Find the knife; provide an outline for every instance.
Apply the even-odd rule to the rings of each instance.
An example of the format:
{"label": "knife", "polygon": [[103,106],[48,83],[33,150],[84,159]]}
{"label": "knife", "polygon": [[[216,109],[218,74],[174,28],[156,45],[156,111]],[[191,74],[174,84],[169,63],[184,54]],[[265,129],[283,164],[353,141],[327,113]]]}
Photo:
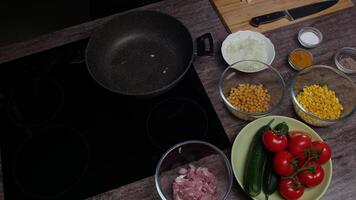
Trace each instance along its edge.
{"label": "knife", "polygon": [[319,12],[333,6],[334,5],[339,1],[337,0],[328,0],[330,1],[326,1],[312,4],[300,7],[282,11],[275,12],[260,16],[252,18],[250,22],[251,25],[257,27],[262,24],[264,24],[272,22],[285,17],[291,21]]}

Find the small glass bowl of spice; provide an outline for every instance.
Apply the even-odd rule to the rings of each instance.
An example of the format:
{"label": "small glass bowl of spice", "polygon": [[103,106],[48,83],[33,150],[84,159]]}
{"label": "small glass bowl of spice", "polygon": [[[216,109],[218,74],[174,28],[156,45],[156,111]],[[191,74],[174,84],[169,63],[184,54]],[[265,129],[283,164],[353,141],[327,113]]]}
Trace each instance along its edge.
{"label": "small glass bowl of spice", "polygon": [[334,60],[337,67],[342,71],[349,74],[353,74],[356,73],[356,49],[354,48],[349,47],[345,47],[340,49],[335,53]]}
{"label": "small glass bowl of spice", "polygon": [[313,57],[311,53],[309,51],[302,49],[297,48],[290,53],[288,57],[288,61],[291,67],[294,69],[299,71],[304,69],[313,65]]}
{"label": "small glass bowl of spice", "polygon": [[303,46],[306,48],[313,48],[317,46],[321,43],[323,39],[323,35],[322,34],[318,29],[311,27],[305,27],[301,29],[298,34],[298,40],[302,46]]}

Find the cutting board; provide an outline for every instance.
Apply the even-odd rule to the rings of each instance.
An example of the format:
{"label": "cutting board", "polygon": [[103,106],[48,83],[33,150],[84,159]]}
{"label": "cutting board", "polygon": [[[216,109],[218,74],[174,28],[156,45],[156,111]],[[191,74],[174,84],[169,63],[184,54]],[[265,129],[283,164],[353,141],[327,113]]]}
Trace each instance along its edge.
{"label": "cutting board", "polygon": [[252,0],[250,3],[242,2],[239,0],[210,0],[212,3],[230,32],[235,32],[241,30],[249,30],[261,32],[264,32],[295,23],[312,18],[313,18],[354,6],[352,0],[340,0],[336,5],[318,13],[293,21],[289,21],[288,19],[283,19],[267,24],[262,25],[258,27],[254,27],[249,24],[250,19],[253,17],[277,11],[284,10],[322,1],[320,0]]}

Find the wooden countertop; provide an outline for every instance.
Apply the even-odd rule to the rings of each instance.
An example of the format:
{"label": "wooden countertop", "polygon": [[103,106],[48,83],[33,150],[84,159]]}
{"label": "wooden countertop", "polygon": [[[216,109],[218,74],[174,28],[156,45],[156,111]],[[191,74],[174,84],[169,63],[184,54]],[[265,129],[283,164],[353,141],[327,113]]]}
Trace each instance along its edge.
{"label": "wooden countertop", "polygon": [[332,7],[317,13],[292,21],[290,21],[286,18],[270,23],[266,24],[256,27],[250,25],[250,19],[253,17],[262,15],[282,10],[286,10],[319,2],[324,0],[260,0],[254,0],[247,4],[243,1],[229,0],[211,0],[223,22],[224,22],[231,32],[235,32],[241,30],[248,30],[260,32],[264,32],[272,30],[292,24],[297,23],[338,11],[347,8],[354,6],[351,0],[341,0]]}
{"label": "wooden countertop", "polygon": [[[162,11],[176,17],[186,25],[194,38],[204,33],[211,32],[215,41],[215,55],[210,57],[199,57],[195,59],[194,65],[230,140],[233,141],[241,128],[248,123],[232,116],[225,108],[218,95],[217,88],[217,83],[220,75],[227,65],[222,59],[220,48],[222,41],[229,34],[208,0],[167,0],[138,9],[145,9]],[[295,48],[300,47],[296,39],[297,31],[304,26],[313,26],[319,29],[324,35],[324,40],[321,46],[311,50],[315,57],[315,61],[319,64],[325,64],[336,67],[331,60],[336,49],[346,46],[356,46],[356,25],[353,20],[356,16],[355,8],[351,8],[336,13],[278,29],[265,33],[275,45],[276,51],[276,58],[272,65],[280,71],[288,86],[291,78],[295,73],[287,64],[286,59],[289,52]],[[315,128],[322,138],[330,144],[333,151],[333,176],[331,184],[323,199],[353,199],[356,194],[356,158],[355,154],[356,150],[356,114],[353,114],[350,118],[333,126],[325,128]],[[0,48],[0,63],[18,58],[88,37],[94,28],[111,18],[111,16],[45,35],[30,41],[15,44]],[[132,200],[159,199],[154,186],[153,176],[88,199],[128,199]],[[289,92],[280,108],[273,113],[296,118],[291,105]],[[235,182],[229,199],[249,199]],[[2,184],[0,179],[0,199],[3,199]],[[356,76],[351,77],[356,83]]]}

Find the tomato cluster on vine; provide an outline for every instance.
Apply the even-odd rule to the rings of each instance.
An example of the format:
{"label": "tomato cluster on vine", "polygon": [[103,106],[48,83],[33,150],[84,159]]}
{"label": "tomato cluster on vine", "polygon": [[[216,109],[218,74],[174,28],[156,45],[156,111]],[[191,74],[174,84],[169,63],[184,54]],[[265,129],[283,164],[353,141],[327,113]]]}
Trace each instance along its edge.
{"label": "tomato cluster on vine", "polygon": [[265,132],[262,138],[265,149],[274,153],[273,164],[274,171],[281,177],[278,186],[279,192],[284,199],[291,200],[295,200],[299,198],[303,195],[305,187],[313,187],[319,185],[323,181],[325,174],[321,165],[325,164],[331,157],[331,150],[328,144],[323,141],[312,141],[310,134],[300,131],[288,131],[288,127],[282,124],[281,126],[277,127],[273,130]]}

